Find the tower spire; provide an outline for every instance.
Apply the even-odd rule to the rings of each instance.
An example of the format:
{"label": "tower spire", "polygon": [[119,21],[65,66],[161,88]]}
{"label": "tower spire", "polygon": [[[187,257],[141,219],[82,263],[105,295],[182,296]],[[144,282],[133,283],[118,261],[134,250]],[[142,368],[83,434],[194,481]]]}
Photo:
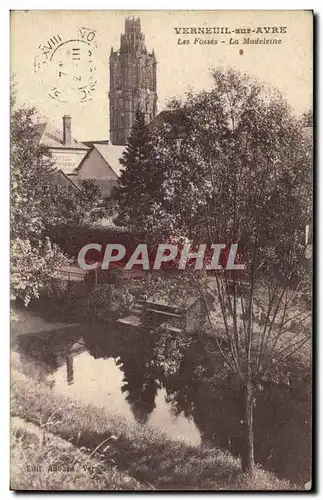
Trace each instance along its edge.
{"label": "tower spire", "polygon": [[148,53],[145,43],[145,37],[141,30],[141,23],[139,17],[125,18],[125,29],[120,38],[120,50],[115,51],[111,48],[110,59],[110,90],[109,94],[110,102],[110,141],[114,144],[125,145],[135,119],[137,109],[140,109],[144,114],[146,123],[148,123],[155,117],[156,113],[157,94],[156,89],[156,59],[154,51]]}

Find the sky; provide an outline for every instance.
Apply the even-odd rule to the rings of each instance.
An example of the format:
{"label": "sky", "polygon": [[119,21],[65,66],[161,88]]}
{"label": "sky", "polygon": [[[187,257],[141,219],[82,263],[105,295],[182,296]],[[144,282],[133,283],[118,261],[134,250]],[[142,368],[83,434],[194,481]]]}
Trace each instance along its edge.
{"label": "sky", "polygon": [[[38,110],[40,122],[45,118],[61,129],[63,114],[69,114],[72,118],[72,135],[79,140],[100,140],[109,138],[109,58],[111,46],[116,50],[120,43],[120,34],[124,32],[124,21],[127,16],[139,16],[149,52],[154,48],[158,63],[157,72],[158,111],[163,110],[168,100],[174,96],[183,96],[187,90],[197,91],[212,88],[211,68],[225,68],[229,66],[256,77],[266,84],[277,87],[284,95],[297,114],[312,107],[312,14],[308,11],[11,11],[11,73],[15,75],[17,90],[17,105],[35,106]],[[94,68],[96,85],[91,95],[92,100],[80,103],[80,95],[75,93],[72,81],[73,71],[70,67],[73,40],[79,39],[80,26],[85,37],[94,29],[96,46],[91,42],[91,62],[85,61],[82,67],[84,81],[89,78],[89,64]],[[62,102],[49,96],[61,81],[58,77],[60,59],[64,62],[64,70],[68,66],[70,88],[64,87]],[[176,34],[175,28],[227,27],[231,34]],[[44,47],[52,37],[65,43],[56,52],[48,64],[48,58],[51,54],[44,55]],[[264,39],[280,39],[282,44],[242,44],[245,37]],[[240,28],[249,28],[255,31],[246,36],[232,31]],[[264,33],[264,27],[270,28],[275,27],[282,28],[283,33]],[[200,39],[218,41],[212,44],[199,43]],[[85,44],[77,44],[82,50]],[[255,33],[259,27],[263,32]],[[47,65],[42,65],[46,58]]]}

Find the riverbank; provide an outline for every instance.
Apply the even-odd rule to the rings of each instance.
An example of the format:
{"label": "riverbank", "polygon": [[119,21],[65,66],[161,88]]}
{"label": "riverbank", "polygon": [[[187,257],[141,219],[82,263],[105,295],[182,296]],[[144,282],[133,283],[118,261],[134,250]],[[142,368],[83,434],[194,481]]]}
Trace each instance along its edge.
{"label": "riverbank", "polygon": [[[259,470],[253,480],[241,473],[239,460],[227,453],[204,445],[197,447],[169,440],[165,435],[152,428],[138,424],[132,424],[98,407],[79,404],[65,397],[53,393],[48,385],[36,381],[22,371],[18,359],[14,357],[12,364],[11,412],[13,417],[19,417],[20,426],[35,425],[33,432],[12,426],[12,471],[16,474],[11,487],[19,489],[29,489],[40,484],[45,485],[45,489],[83,489],[91,484],[93,489],[105,489],[210,490],[287,490],[293,488],[287,481],[279,480],[272,474]],[[73,465],[78,464],[77,471],[55,470],[55,464],[63,464],[71,469]],[[46,466],[46,479],[43,472],[36,469],[40,461]],[[84,463],[91,464],[94,468],[84,469]],[[27,472],[27,465],[34,466],[35,470]],[[93,482],[89,483],[87,473],[91,476]],[[37,435],[36,428],[46,440]],[[54,470],[48,470],[48,463]],[[95,460],[96,467],[90,463]],[[49,438],[43,433],[50,433]]]}
{"label": "riverbank", "polygon": [[[98,459],[96,455],[100,453],[100,448],[93,457],[69,442],[45,430],[44,427],[33,424],[19,417],[12,417],[11,422],[11,488],[15,490],[38,490],[42,491],[63,490],[143,490],[147,488],[130,476],[120,471],[111,462],[110,464]],[[108,443],[104,443],[102,449],[106,447]]]}

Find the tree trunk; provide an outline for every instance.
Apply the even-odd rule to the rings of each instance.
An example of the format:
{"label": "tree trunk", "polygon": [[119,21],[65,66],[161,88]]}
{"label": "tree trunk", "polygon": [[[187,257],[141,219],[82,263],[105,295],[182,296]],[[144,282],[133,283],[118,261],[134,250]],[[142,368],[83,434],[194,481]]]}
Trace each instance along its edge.
{"label": "tree trunk", "polygon": [[244,426],[245,430],[244,441],[244,452],[242,458],[242,470],[251,474],[253,474],[255,469],[254,456],[254,442],[253,419],[253,384],[249,379],[245,388],[244,393]]}

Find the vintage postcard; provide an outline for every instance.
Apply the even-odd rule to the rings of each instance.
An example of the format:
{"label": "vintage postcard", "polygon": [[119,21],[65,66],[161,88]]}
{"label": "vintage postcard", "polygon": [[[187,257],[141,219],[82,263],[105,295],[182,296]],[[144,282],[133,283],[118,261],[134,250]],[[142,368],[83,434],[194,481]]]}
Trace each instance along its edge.
{"label": "vintage postcard", "polygon": [[10,115],[11,235],[11,484],[12,490],[136,490],[187,491],[312,490],[312,259],[313,85],[313,13],[309,11],[15,11],[11,12],[11,111]]}

